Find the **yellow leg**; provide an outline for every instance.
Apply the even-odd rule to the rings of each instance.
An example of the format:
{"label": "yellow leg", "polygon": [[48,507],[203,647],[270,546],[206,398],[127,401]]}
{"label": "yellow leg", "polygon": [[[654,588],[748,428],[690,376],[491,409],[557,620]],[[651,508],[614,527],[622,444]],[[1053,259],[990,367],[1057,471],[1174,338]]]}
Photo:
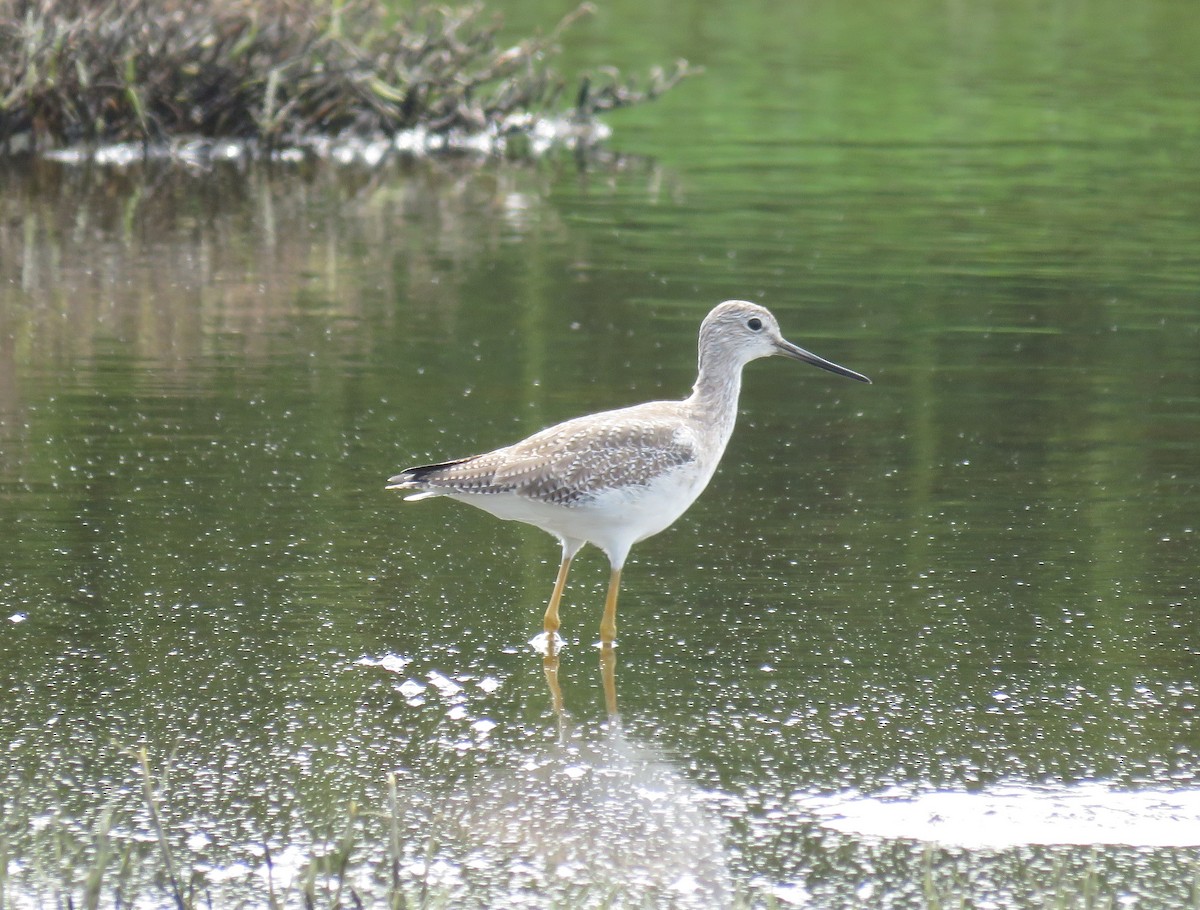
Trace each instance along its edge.
{"label": "yellow leg", "polygon": [[610,643],[601,645],[600,654],[600,666],[607,713],[610,720],[615,719],[618,715],[615,677],[616,659],[615,648]]}
{"label": "yellow leg", "polygon": [[547,634],[556,633],[560,626],[559,613],[559,605],[567,578],[573,554],[564,552],[552,594],[544,617],[544,629]]}
{"label": "yellow leg", "polygon": [[611,572],[609,586],[600,628],[601,642],[610,646],[616,637],[616,609],[622,569],[614,567]]}

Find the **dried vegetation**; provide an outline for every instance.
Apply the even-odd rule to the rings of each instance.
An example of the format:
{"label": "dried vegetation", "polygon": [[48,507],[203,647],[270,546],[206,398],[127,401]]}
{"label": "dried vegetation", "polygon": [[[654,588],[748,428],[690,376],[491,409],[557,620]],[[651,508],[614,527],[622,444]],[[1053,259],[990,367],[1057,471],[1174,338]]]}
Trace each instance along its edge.
{"label": "dried vegetation", "polygon": [[652,72],[640,85],[610,69],[582,78],[569,92],[566,81],[548,65],[562,31],[592,10],[584,3],[547,34],[502,47],[499,18],[477,4],[454,6],[418,3],[410,12],[390,13],[375,0],[202,0],[0,0],[0,148],[41,150],[78,144],[166,142],[181,137],[238,138],[266,150],[306,143],[316,137],[380,137],[418,128],[434,134],[522,131],[532,129],[537,119],[555,113],[586,124],[599,112],[651,100],[694,71],[685,60]]}

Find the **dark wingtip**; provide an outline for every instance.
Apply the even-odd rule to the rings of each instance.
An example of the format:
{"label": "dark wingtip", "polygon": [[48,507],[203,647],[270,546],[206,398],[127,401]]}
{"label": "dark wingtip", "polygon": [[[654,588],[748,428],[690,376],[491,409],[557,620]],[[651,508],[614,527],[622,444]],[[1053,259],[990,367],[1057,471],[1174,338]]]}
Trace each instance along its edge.
{"label": "dark wingtip", "polygon": [[412,467],[388,478],[385,489],[404,489],[421,482],[431,475],[443,469],[452,467],[470,459],[464,458],[433,464]]}

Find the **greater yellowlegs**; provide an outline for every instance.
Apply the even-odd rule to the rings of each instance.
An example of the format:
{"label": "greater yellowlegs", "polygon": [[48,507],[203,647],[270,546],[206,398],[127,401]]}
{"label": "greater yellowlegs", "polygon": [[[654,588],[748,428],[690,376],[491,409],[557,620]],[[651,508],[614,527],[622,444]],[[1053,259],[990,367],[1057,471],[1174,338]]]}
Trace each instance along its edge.
{"label": "greater yellowlegs", "polygon": [[559,628],[559,606],[573,556],[588,542],[605,552],[612,568],[600,631],[602,642],[611,643],[615,636],[617,599],[622,569],[632,545],[667,528],[691,505],[710,481],[735,426],[743,365],[753,360],[774,355],[790,357],[869,384],[868,377],[821,358],[785,340],[772,313],[757,304],[737,300],[720,303],[705,318],[699,331],[699,371],[691,396],[681,401],[657,401],[580,417],[550,427],[508,447],[453,461],[410,468],[388,479],[387,489],[416,491],[408,500],[444,496],[474,505],[502,519],[525,522],[544,530],[561,540],[562,557],[543,626],[550,639]]}

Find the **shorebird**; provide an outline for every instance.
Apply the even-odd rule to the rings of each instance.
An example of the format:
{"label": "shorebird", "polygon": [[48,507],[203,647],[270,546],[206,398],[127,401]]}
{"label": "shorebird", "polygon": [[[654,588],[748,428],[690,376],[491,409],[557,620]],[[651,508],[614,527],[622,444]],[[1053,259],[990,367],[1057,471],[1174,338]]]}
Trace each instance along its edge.
{"label": "shorebird", "polygon": [[544,630],[552,642],[560,625],[559,606],[573,557],[586,542],[601,549],[610,561],[610,578],[600,630],[602,643],[611,645],[616,635],[616,609],[622,569],[632,546],[672,525],[708,486],[735,426],[743,365],[756,359],[780,354],[868,384],[868,377],[818,356],[784,339],[774,316],[766,308],[747,301],[733,300],[718,304],[702,322],[699,333],[698,375],[690,396],[680,401],[655,401],[575,418],[542,430],[517,443],[479,455],[410,468],[388,479],[386,488],[414,492],[405,499],[416,500],[442,496],[468,503],[501,518],[531,524],[560,539],[562,558],[544,619]]}

